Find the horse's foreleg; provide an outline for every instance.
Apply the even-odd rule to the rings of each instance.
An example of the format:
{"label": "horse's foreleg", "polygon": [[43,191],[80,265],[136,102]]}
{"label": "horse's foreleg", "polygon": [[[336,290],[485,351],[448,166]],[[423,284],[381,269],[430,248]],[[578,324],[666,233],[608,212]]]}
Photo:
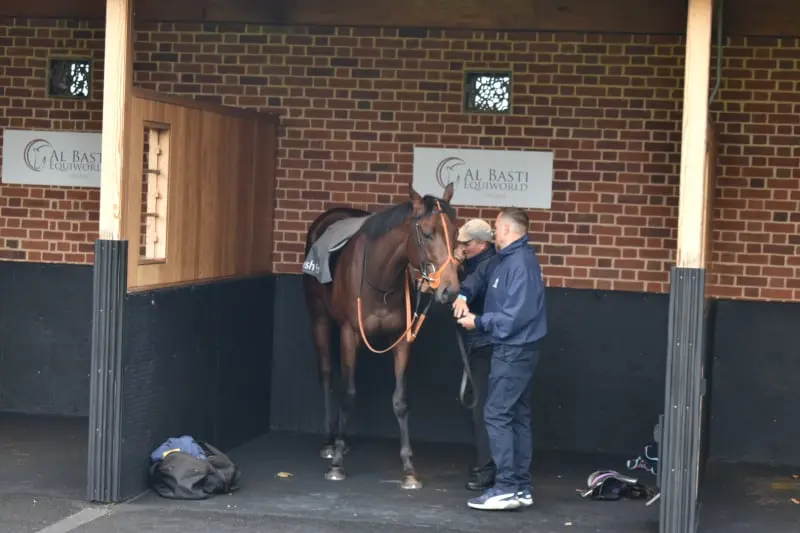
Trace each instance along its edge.
{"label": "horse's foreleg", "polygon": [[329,480],[342,480],[346,477],[343,465],[344,456],[347,450],[345,440],[346,424],[355,402],[356,393],[355,384],[355,378],[356,356],[359,342],[358,333],[350,327],[345,326],[341,330],[341,364],[343,391],[339,412],[337,429],[334,446],[334,452],[331,466],[325,476]]}
{"label": "horse's foreleg", "polygon": [[403,466],[403,478],[401,482],[401,489],[420,489],[423,485],[418,479],[412,461],[412,453],[408,424],[408,407],[405,375],[410,353],[410,346],[408,342],[403,341],[394,349],[395,359],[394,364],[396,384],[392,399],[394,412],[397,419],[400,431],[401,445],[400,454]]}
{"label": "horse's foreleg", "polygon": [[330,345],[331,339],[331,319],[327,315],[321,314],[314,317],[314,324],[313,328],[314,342],[318,351],[320,379],[323,390],[324,402],[324,429],[326,433],[326,439],[320,454],[321,458],[332,459],[334,452],[334,434],[335,430],[332,407],[332,385],[331,380],[332,374],[331,351]]}

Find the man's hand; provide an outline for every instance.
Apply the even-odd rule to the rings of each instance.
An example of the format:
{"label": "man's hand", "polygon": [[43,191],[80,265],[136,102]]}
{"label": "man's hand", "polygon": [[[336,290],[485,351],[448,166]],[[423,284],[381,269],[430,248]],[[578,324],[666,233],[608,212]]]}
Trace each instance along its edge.
{"label": "man's hand", "polygon": [[468,330],[472,330],[475,329],[475,315],[471,313],[467,313],[467,314],[458,320],[458,324]]}
{"label": "man's hand", "polygon": [[465,299],[459,297],[453,304],[454,313],[454,317],[457,319],[464,317],[469,312],[469,308],[467,303]]}

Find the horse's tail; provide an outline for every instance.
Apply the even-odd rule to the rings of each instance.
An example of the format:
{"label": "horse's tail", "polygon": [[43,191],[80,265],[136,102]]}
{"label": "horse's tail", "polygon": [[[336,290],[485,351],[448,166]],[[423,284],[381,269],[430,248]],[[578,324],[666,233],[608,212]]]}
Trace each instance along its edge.
{"label": "horse's tail", "polygon": [[323,224],[328,214],[328,210],[319,215],[313,220],[308,229],[306,233],[305,246],[305,254],[308,254],[312,245],[319,237],[320,232],[318,231],[319,227]]}

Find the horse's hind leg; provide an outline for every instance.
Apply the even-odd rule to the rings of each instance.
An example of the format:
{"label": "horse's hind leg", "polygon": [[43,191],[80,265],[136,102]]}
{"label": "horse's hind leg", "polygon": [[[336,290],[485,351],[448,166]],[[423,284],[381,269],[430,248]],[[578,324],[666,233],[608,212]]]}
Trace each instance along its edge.
{"label": "horse's hind leg", "polygon": [[332,404],[332,374],[331,351],[331,327],[332,321],[329,315],[322,312],[316,312],[313,318],[313,334],[314,342],[318,352],[319,360],[319,375],[324,397],[324,429],[326,433],[326,439],[319,456],[326,459],[332,459],[334,454],[334,424]]}
{"label": "horse's hind leg", "polygon": [[400,429],[401,449],[400,453],[403,466],[403,478],[401,482],[401,489],[422,489],[422,484],[417,477],[412,461],[412,451],[408,423],[408,412],[406,381],[405,376],[410,353],[410,344],[404,341],[397,346],[394,351],[395,358],[394,365],[396,384],[392,399],[394,412]]}
{"label": "horse's hind leg", "polygon": [[340,331],[341,335],[340,345],[341,349],[341,368],[343,393],[339,412],[333,459],[330,469],[325,473],[325,478],[329,480],[344,480],[346,476],[343,465],[344,456],[346,452],[345,434],[347,421],[354,405],[356,396],[355,379],[356,356],[359,344],[358,333],[346,324]]}

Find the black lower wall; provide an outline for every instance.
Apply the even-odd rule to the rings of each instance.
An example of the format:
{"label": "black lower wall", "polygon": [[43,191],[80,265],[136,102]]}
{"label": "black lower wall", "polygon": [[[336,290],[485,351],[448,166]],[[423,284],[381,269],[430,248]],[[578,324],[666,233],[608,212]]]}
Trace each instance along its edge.
{"label": "black lower wall", "polygon": [[145,487],[149,454],[165,439],[186,434],[208,441],[225,451],[269,430],[274,277],[261,277],[194,285],[130,295],[126,298],[122,418],[123,456],[122,493],[127,497],[134,495]]}
{"label": "black lower wall", "polygon": [[11,411],[23,413],[88,416],[91,349],[92,294],[92,266],[78,265],[0,261],[0,411]]}
{"label": "black lower wall", "polygon": [[[650,439],[663,404],[668,296],[662,295],[556,289],[548,289],[549,336],[536,375],[534,425],[536,445],[540,449],[559,449],[591,452],[636,453]],[[443,306],[434,305],[413,350],[408,380],[412,440],[423,441],[470,442],[467,413],[457,400],[462,366],[455,339],[455,325]],[[322,398],[317,376],[317,361],[303,299],[301,276],[282,276],[277,279],[275,336],[272,428],[316,433],[322,430]],[[391,354],[375,355],[365,350],[360,353],[357,374],[357,409],[348,426],[352,435],[396,437],[399,433],[390,403],[394,383]]]}
{"label": "black lower wall", "polygon": [[[124,453],[138,466],[125,477],[132,488],[142,481],[140,469],[153,447],[169,436],[186,432],[228,448],[272,428],[321,433],[322,401],[317,379],[317,364],[302,296],[300,275],[285,275],[161,290],[127,297],[124,390]],[[668,300],[666,295],[548,289],[550,333],[536,380],[535,432],[537,448],[635,454],[650,437],[657,416],[662,410]],[[800,304],[716,300],[712,314],[713,360],[710,384],[709,459],[800,465],[800,369]],[[0,409],[28,413],[87,415],[91,344],[92,267],[0,261]],[[414,348],[409,377],[412,439],[420,441],[470,442],[466,414],[457,399],[461,365],[453,337],[454,327],[442,308],[436,305]],[[396,437],[398,433],[390,401],[393,378],[390,357],[364,353],[359,363],[357,409],[350,426],[351,434]]]}
{"label": "black lower wall", "polygon": [[709,443],[711,459],[800,466],[800,344],[800,304],[741,301],[717,301],[716,305],[712,376]]}
{"label": "black lower wall", "polygon": [[[550,288],[547,293],[549,333],[536,377],[534,417],[535,445],[539,449],[636,455],[652,437],[653,427],[663,409],[669,295]],[[716,301],[710,315],[713,359],[710,384],[711,406],[708,456],[713,460],[800,464],[800,450],[796,446],[800,433],[800,305],[738,301]],[[322,434],[322,397],[318,381],[316,353],[313,346],[300,276],[284,275],[276,278],[271,428],[275,429]],[[409,375],[410,422],[412,441],[470,442],[466,412],[456,400],[462,369],[454,338],[454,326],[443,307],[435,305],[414,347]],[[351,435],[396,438],[399,434],[391,406],[393,381],[391,355],[376,355],[364,350],[358,358],[356,411],[348,427]]]}

